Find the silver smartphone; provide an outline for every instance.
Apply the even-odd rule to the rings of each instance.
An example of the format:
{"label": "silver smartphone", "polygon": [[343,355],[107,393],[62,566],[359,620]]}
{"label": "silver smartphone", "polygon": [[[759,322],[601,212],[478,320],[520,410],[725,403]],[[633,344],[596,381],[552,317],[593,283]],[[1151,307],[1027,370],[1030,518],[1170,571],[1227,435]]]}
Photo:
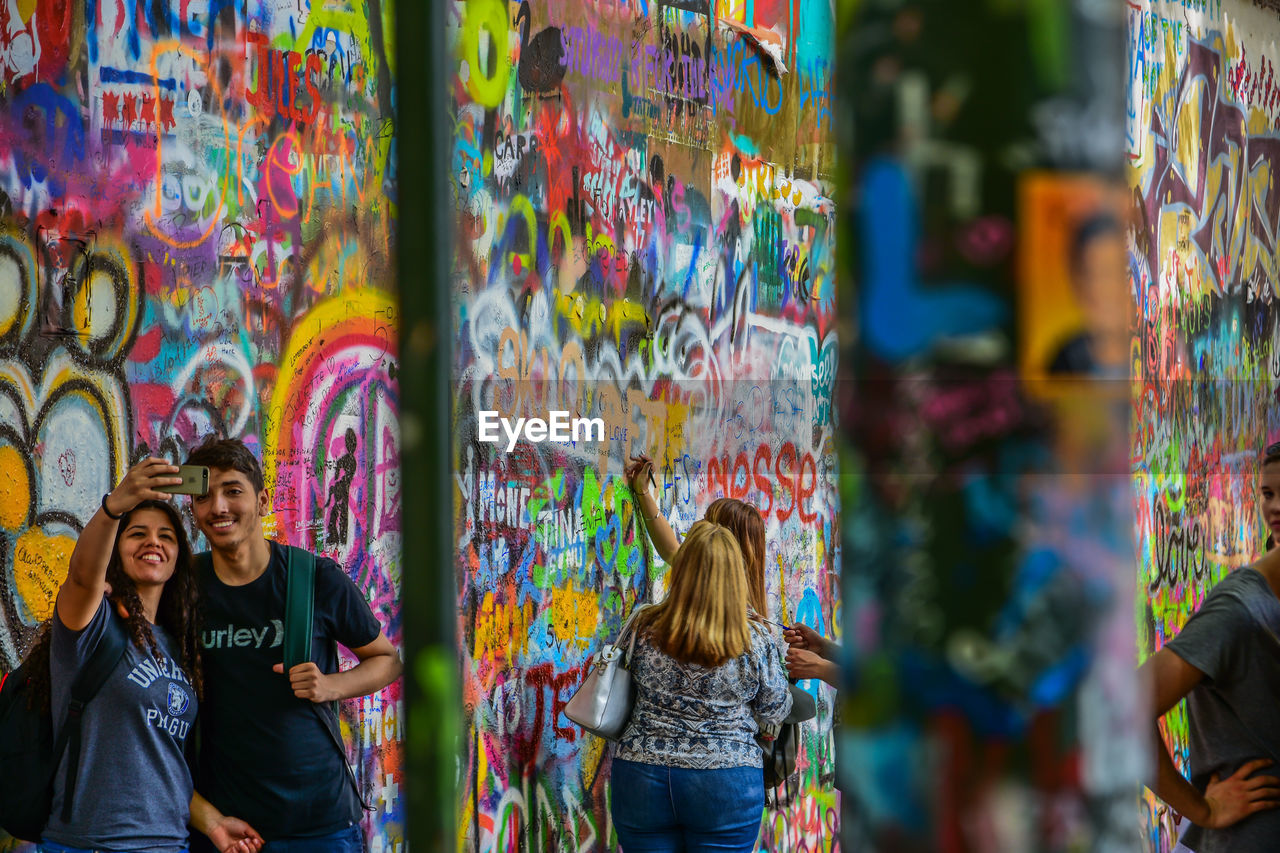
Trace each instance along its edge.
{"label": "silver smartphone", "polygon": [[209,470],[206,466],[181,465],[177,474],[183,479],[180,484],[162,487],[158,487],[158,491],[174,494],[195,495],[204,495],[208,493],[209,475]]}

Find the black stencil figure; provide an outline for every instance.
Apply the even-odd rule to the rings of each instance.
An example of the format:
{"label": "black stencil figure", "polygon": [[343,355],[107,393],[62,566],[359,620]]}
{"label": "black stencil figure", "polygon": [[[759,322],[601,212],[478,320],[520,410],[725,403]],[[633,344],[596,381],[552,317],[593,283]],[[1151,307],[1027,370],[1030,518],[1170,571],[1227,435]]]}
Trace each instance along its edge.
{"label": "black stencil figure", "polygon": [[547,27],[530,38],[531,11],[527,0],[521,3],[515,22],[521,31],[521,50],[518,62],[517,76],[522,89],[529,95],[541,95],[550,93],[557,89],[565,76],[566,68],[561,62],[564,52],[559,28]]}
{"label": "black stencil figure", "polygon": [[329,544],[346,544],[348,539],[348,506],[350,489],[356,470],[355,450],[357,445],[357,439],[354,431],[348,427],[345,434],[346,452],[335,461],[336,477],[330,490],[327,503],[332,505],[329,513],[327,527],[327,539]]}
{"label": "black stencil figure", "polygon": [[45,252],[42,262],[46,265],[43,320],[40,332],[43,336],[64,337],[88,336],[92,313],[91,309],[90,292],[86,292],[86,312],[79,329],[75,328],[74,315],[74,300],[82,279],[88,276],[91,264],[92,240],[94,235],[90,232],[89,239],[61,236],[42,228],[39,233]]}

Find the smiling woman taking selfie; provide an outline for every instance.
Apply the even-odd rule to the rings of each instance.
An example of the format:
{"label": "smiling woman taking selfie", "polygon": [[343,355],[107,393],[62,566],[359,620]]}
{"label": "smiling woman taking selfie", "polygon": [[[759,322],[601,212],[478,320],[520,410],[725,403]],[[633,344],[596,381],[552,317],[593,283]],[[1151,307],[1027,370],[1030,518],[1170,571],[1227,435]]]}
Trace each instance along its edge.
{"label": "smiling woman taking selfie", "polygon": [[39,660],[34,694],[51,709],[55,735],[71,723],[71,685],[103,644],[123,649],[104,683],[79,716],[79,736],[64,753],[54,783],[53,808],[39,848],[46,853],[76,853],[98,850],[186,853],[189,822],[209,835],[222,853],[252,853],[262,846],[257,834],[243,822],[217,813],[194,792],[183,751],[196,715],[201,682],[195,619],[197,601],[190,548],[178,514],[162,490],[179,484],[178,469],[163,459],[149,458],[132,467],[85,526],[71,555],[68,574],[58,593],[53,614],[28,660]]}

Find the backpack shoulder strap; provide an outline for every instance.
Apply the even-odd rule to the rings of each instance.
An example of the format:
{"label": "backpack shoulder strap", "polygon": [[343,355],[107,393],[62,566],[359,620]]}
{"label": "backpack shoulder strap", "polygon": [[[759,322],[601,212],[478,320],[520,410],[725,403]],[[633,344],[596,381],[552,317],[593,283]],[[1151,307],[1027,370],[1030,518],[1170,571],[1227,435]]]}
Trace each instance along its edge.
{"label": "backpack shoulder strap", "polygon": [[[288,546],[288,573],[286,589],[286,608],[284,624],[284,648],[286,673],[293,665],[311,660],[314,614],[315,554],[303,548]],[[354,772],[347,760],[346,749],[342,741],[338,721],[337,702],[324,704],[310,703],[335,747],[347,772],[348,779],[362,808],[366,811],[374,810],[364,799]]]}
{"label": "backpack shoulder strap", "polygon": [[288,545],[283,651],[285,672],[298,664],[312,661],[311,648],[314,614],[315,558],[311,551]]}
{"label": "backpack shoulder strap", "polygon": [[98,693],[123,656],[128,640],[112,606],[108,603],[107,624],[98,645],[72,684],[67,716],[54,749],[55,760],[59,760],[65,749],[67,753],[67,768],[64,789],[62,816],[63,822],[70,822],[80,760],[83,712],[86,706]]}
{"label": "backpack shoulder strap", "polygon": [[348,780],[362,809],[367,812],[373,812],[375,808],[365,800],[352,767],[347,760],[346,748],[342,741],[338,723],[336,703],[326,703],[322,704],[310,703],[339,754],[340,759],[346,769]]}

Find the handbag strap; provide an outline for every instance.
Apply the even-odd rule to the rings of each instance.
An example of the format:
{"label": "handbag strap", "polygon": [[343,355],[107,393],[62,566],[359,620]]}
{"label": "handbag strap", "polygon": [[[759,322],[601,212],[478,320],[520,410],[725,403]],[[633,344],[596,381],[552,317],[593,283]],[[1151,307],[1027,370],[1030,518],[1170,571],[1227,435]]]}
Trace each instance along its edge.
{"label": "handbag strap", "polygon": [[[625,660],[628,666],[629,666],[633,658],[635,644],[638,631],[633,628],[630,633],[627,652]],[[635,612],[638,612],[649,605],[642,604],[637,607]]]}
{"label": "handbag strap", "polygon": [[645,609],[652,605],[646,603],[640,603],[635,607],[622,627],[614,644],[615,648],[621,647],[624,641],[628,642],[625,660],[628,665],[633,655],[637,632],[634,625],[636,617]]}
{"label": "handbag strap", "polygon": [[631,654],[635,652],[636,644],[636,634],[640,632],[635,629],[635,622],[636,618],[644,608],[652,606],[642,602],[641,605],[636,605],[630,616],[626,616],[628,621],[622,622],[622,628],[618,633],[618,638],[612,642],[613,648],[621,648],[623,643],[627,643],[627,656],[622,658],[622,666],[631,666]]}

